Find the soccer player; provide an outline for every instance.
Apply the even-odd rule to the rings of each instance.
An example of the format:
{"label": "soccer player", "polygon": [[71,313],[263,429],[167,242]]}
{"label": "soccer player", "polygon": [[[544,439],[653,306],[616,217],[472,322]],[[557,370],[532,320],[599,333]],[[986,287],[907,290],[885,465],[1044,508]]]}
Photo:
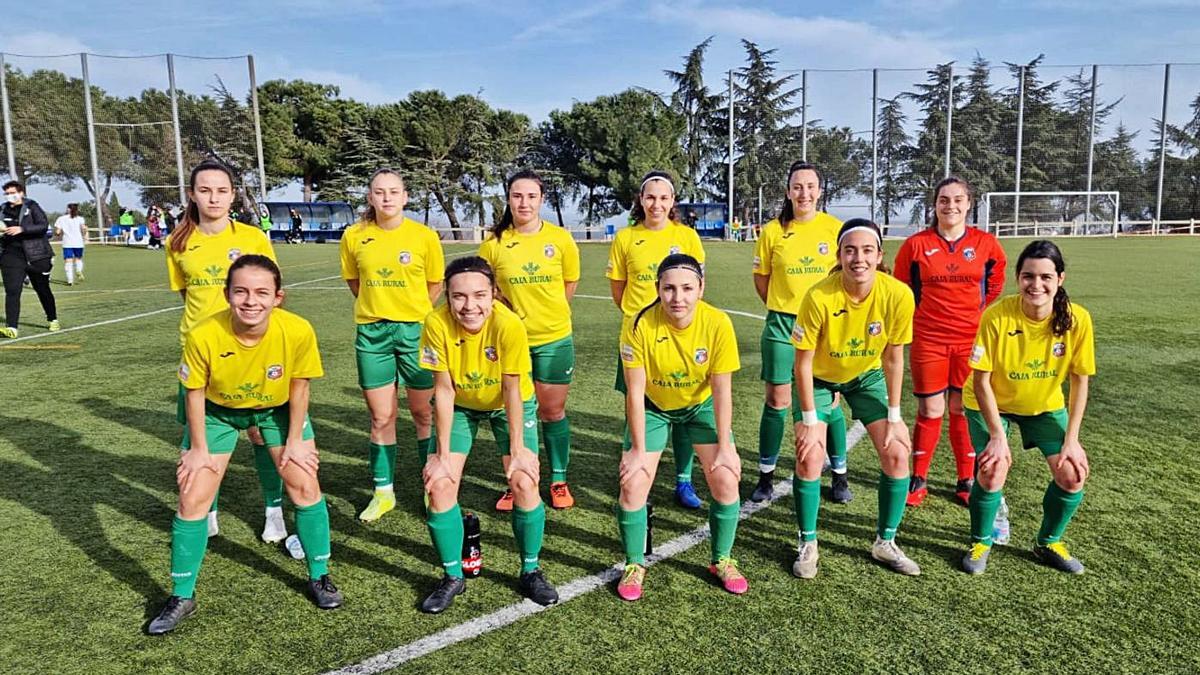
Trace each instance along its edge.
{"label": "soccer player", "polygon": [[234,450],[240,431],[257,426],[296,506],[296,528],[306,553],[308,576],[307,589],[314,603],[323,610],[341,606],[343,598],[328,574],[330,535],[328,510],[318,480],[319,459],[308,414],[311,379],[323,375],[315,333],[308,321],[279,307],[284,298],[278,266],[265,255],[243,254],[230,267],[224,292],[229,308],[205,319],[188,332],[178,379],[186,389],[186,423],[178,466],[179,506],[172,523],[171,564],[172,595],[147,628],[150,635],[166,634],[196,610],[195,586],[207,546],[206,512],[215,497]]}
{"label": "soccer player", "polygon": [[[189,201],[184,217],[168,238],[166,260],[170,289],[179,292],[184,303],[184,310],[179,325],[181,346],[185,345],[188,333],[203,320],[228,308],[224,290],[229,268],[240,255],[253,254],[263,255],[274,260],[274,252],[268,239],[257,228],[232,220],[229,215],[235,192],[233,173],[222,163],[211,159],[200,162],[191,171],[188,190]],[[264,542],[275,543],[287,537],[282,511],[283,482],[257,428],[252,426],[247,430],[254,452],[256,469],[265,505],[265,525],[261,536]],[[213,498],[208,520],[209,537],[218,534],[218,497]],[[180,424],[186,423],[185,390],[181,384],[178,395],[177,418]]]}
{"label": "soccer player", "polygon": [[[1088,396],[1089,377],[1096,373],[1092,317],[1084,308],[1071,302],[1064,286],[1065,264],[1060,249],[1051,241],[1039,240],[1026,245],[1016,263],[1018,294],[1002,299],[984,312],[970,357],[971,372],[964,389],[964,403],[972,441],[978,457],[978,472],[969,499],[972,546],[962,560],[963,569],[972,574],[984,573],[991,552],[993,524],[1012,459],[1007,437],[1010,422],[1019,426],[1024,448],[1039,447],[1053,475],[1043,499],[1043,519],[1032,551],[1039,560],[1055,569],[1074,574],[1084,573],[1084,567],[1061,542],[1064,531],[1082,501],[1083,488],[1090,472],[1087,456],[1079,438]],[[1063,399],[1062,384],[1070,379],[1069,406]]]}
{"label": "soccer player", "polygon": [[[798,161],[790,166],[787,181],[787,194],[779,217],[765,225],[756,245],[753,267],[753,279],[756,291],[769,310],[761,338],[761,378],[765,383],[765,396],[759,428],[759,480],[750,498],[755,503],[771,497],[775,469],[792,400],[793,372],[795,352],[790,336],[801,301],[809,288],[826,277],[837,261],[836,240],[841,221],[817,209],[821,193],[821,177],[816,165]],[[845,417],[839,403],[831,408],[826,442],[832,470],[831,498],[837,503],[847,503],[853,498],[848,485]]]}
{"label": "soccer player", "polygon": [[440,613],[451,605],[455,596],[465,591],[461,558],[464,530],[458,494],[465,463],[474,443],[480,422],[489,424],[501,454],[505,474],[514,495],[512,527],[520,558],[519,590],[527,597],[543,606],[558,602],[558,593],[545,578],[539,560],[545,524],[545,507],[538,492],[539,470],[536,410],[528,339],[520,317],[497,300],[494,272],[483,258],[472,256],[453,260],[445,270],[447,303],[427,316],[421,336],[421,367],[431,371],[434,379],[436,433],[422,474],[428,498],[427,523],[433,544],[443,567],[443,577],[421,606],[422,612]]}
{"label": "soccer player", "polygon": [[[508,203],[504,214],[478,252],[495,271],[499,292],[525,324],[531,351],[532,375],[538,407],[537,412],[551,468],[550,503],[555,510],[569,508],[575,504],[567,482],[570,447],[570,429],[565,407],[575,365],[570,302],[574,295],[580,275],[580,258],[577,246],[569,231],[540,219],[539,215],[544,193],[542,179],[533,171],[520,171],[509,177],[506,186]],[[497,510],[511,511],[514,506],[512,489],[505,491],[496,505]]]}
{"label": "soccer player", "polygon": [[[694,229],[679,223],[675,203],[675,190],[670,174],[662,171],[651,171],[642,178],[638,200],[631,209],[630,218],[635,224],[617,232],[611,245],[606,272],[613,300],[622,311],[622,333],[635,315],[656,299],[656,269],[667,255],[678,253],[689,254],[703,265],[705,256],[700,240]],[[671,433],[676,472],[675,499],[680,505],[690,509],[699,509],[701,504],[692,484],[694,453],[687,432],[672,427]],[[623,394],[626,390],[625,373],[618,358],[615,388]]]}
{"label": "soccer player", "polygon": [[927,475],[941,432],[943,415],[949,410],[950,441],[957,469],[956,497],[966,506],[976,463],[962,406],[962,388],[970,370],[967,362],[982,311],[1003,291],[1006,256],[996,237],[975,227],[968,227],[965,220],[974,203],[973,189],[965,180],[951,176],[936,184],[933,225],[907,238],[897,253],[894,268],[896,278],[912,287],[916,303],[910,360],[914,391],[919,406],[913,432],[913,464],[907,500],[908,506],[920,505],[927,495]]}
{"label": "soccer player", "polygon": [[84,280],[83,272],[84,266],[83,256],[86,239],[86,221],[78,212],[78,204],[70,202],[67,206],[68,213],[58,217],[54,224],[54,231],[60,235],[63,249],[64,269],[68,287],[73,285],[78,280]]}
{"label": "soccer player", "polygon": [[881,234],[877,225],[867,219],[851,219],[843,224],[837,238],[838,262],[834,273],[812,287],[802,301],[791,336],[796,353],[794,378],[796,389],[793,405],[796,443],[796,479],[792,485],[800,537],[798,557],[792,571],[798,578],[814,578],[818,570],[817,521],[820,501],[819,478],[824,458],[827,420],[834,405],[834,394],[839,392],[849,405],[853,416],[864,424],[880,458],[876,536],[871,552],[873,558],[901,574],[918,575],[921,569],[894,542],[903,515],[908,481],[909,435],[900,413],[904,364],[904,345],[911,341],[914,298],[910,288],[884,272]]}
{"label": "soccer player", "polygon": [[727,314],[703,301],[704,281],[700,262],[688,254],[670,254],[656,267],[656,299],[624,325],[619,352],[626,377],[626,432],[620,468],[619,529],[627,563],[616,590],[622,599],[633,601],[641,598],[646,570],[644,554],[647,525],[647,500],[671,427],[683,431],[698,454],[712,498],[708,513],[712,534],[709,570],[729,593],[743,594],[749,587],[731,554],[738,522],[740,462],[732,435],[732,373],[740,368],[736,336]]}
{"label": "soccer player", "polygon": [[53,251],[46,236],[48,225],[47,217],[38,203],[26,197],[24,184],[12,179],[3,185],[5,203],[0,208],[0,272],[5,292],[5,324],[0,330],[0,337],[19,338],[19,315],[24,282],[26,277],[35,291],[47,318],[49,332],[60,330],[55,300],[50,285],[50,273],[53,263]]}
{"label": "soccer player", "polygon": [[373,522],[395,508],[394,479],[397,446],[396,431],[398,406],[397,384],[404,383],[408,407],[415,426],[417,456],[423,465],[430,443],[434,378],[418,364],[418,347],[424,318],[433,310],[433,303],[441,289],[445,261],[437,232],[403,215],[408,196],[401,174],[385,167],[373,173],[368,186],[368,206],[362,220],[344,231],[340,244],[341,273],[355,299],[354,316],[357,327],[355,346],[358,380],[370,415],[369,460],[374,486],[373,498],[359,516],[360,521]]}

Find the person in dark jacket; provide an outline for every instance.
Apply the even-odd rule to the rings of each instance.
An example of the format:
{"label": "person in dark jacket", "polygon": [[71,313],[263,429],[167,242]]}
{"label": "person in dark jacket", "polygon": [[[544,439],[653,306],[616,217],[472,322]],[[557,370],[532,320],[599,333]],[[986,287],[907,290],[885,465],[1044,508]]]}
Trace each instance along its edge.
{"label": "person in dark jacket", "polygon": [[53,261],[53,251],[47,238],[48,219],[41,207],[34,201],[26,198],[23,184],[14,180],[4,184],[5,203],[0,208],[0,220],[3,226],[0,238],[0,265],[5,291],[5,327],[0,328],[0,337],[17,338],[23,280],[28,276],[46,314],[49,331],[60,330],[54,297],[50,287],[50,272]]}

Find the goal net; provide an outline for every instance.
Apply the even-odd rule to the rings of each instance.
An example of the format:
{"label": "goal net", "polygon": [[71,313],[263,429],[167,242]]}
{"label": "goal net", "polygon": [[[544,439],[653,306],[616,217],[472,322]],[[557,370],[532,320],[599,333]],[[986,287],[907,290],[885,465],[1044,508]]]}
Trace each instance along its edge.
{"label": "goal net", "polygon": [[992,192],[985,194],[980,220],[985,230],[999,236],[1032,237],[1061,236],[1115,236],[1119,230],[1120,193],[1115,191],[1058,191],[1054,192]]}

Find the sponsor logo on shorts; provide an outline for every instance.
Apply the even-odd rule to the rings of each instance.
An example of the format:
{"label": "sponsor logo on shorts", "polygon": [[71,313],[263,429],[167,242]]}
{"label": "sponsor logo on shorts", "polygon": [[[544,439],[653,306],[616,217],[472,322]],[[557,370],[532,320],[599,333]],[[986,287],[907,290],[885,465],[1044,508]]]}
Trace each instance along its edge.
{"label": "sponsor logo on shorts", "polygon": [[421,351],[421,362],[428,365],[437,366],[439,362],[437,354],[433,348],[428,346],[424,346]]}
{"label": "sponsor logo on shorts", "polygon": [[702,365],[708,361],[709,355],[707,348],[701,347],[696,349],[694,355],[694,359],[695,363]]}
{"label": "sponsor logo on shorts", "polygon": [[574,367],[570,367],[566,369],[565,368],[564,374],[566,375],[570,375],[574,372]]}
{"label": "sponsor logo on shorts", "polygon": [[533,428],[536,424],[536,419],[528,419],[530,420],[525,420],[523,424],[525,428]]}
{"label": "sponsor logo on shorts", "polygon": [[828,255],[830,250],[828,242],[819,242],[817,248],[819,255]]}
{"label": "sponsor logo on shorts", "polygon": [[240,249],[236,248],[232,248],[227,251],[227,256],[230,261],[233,261],[240,257],[241,253]]}
{"label": "sponsor logo on shorts", "polygon": [[410,264],[412,257],[411,252],[407,251],[401,251],[399,255],[398,259],[400,263],[406,265]]}
{"label": "sponsor logo on shorts", "polygon": [[970,360],[973,363],[978,363],[986,356],[986,350],[984,346],[977,343],[972,349]]}
{"label": "sponsor logo on shorts", "polygon": [[628,344],[622,343],[620,347],[620,356],[622,360],[630,362],[634,361],[634,351],[632,346]]}
{"label": "sponsor logo on shorts", "polygon": [[275,364],[268,367],[266,373],[267,378],[271,380],[277,380],[281,378],[284,370],[282,365],[279,364]]}
{"label": "sponsor logo on shorts", "polygon": [[972,247],[966,247],[963,251],[963,256],[965,260],[970,261],[974,260],[976,256],[976,250]]}
{"label": "sponsor logo on shorts", "polygon": [[486,346],[484,349],[484,354],[486,358],[490,361],[494,362],[498,360],[498,356],[496,348],[493,346]]}
{"label": "sponsor logo on shorts", "polygon": [[875,321],[877,322],[870,322],[867,327],[868,335],[873,336],[879,336],[882,332],[882,326],[881,322]]}
{"label": "sponsor logo on shorts", "polygon": [[544,256],[548,259],[553,259],[556,253],[556,249],[554,245],[548,244],[544,246]]}
{"label": "sponsor logo on shorts", "polygon": [[185,363],[181,363],[179,367],[178,373],[180,378],[185,380],[190,377],[190,370],[189,366]]}
{"label": "sponsor logo on shorts", "polygon": [[1060,357],[1064,356],[1066,352],[1066,348],[1065,343],[1061,342],[1057,342],[1052,345],[1052,354],[1056,357]]}

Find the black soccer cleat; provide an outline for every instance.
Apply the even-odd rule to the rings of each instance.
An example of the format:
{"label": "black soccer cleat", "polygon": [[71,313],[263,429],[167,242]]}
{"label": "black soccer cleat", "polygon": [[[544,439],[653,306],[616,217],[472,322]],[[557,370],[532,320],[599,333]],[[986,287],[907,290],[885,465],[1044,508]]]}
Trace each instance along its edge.
{"label": "black soccer cleat", "polygon": [[831,499],[834,503],[841,504],[845,504],[851,501],[853,497],[848,484],[848,477],[846,473],[838,473],[834,472],[831,478]]}
{"label": "black soccer cleat", "polygon": [[331,579],[330,575],[326,574],[317,579],[307,581],[307,590],[311,599],[318,608],[327,610],[339,607],[343,604],[344,598]]}
{"label": "black soccer cleat", "polygon": [[463,578],[446,575],[439,580],[437,587],[421,604],[420,608],[422,612],[433,614],[439,614],[452,605],[454,597],[465,592],[465,582]]}
{"label": "black soccer cleat", "polygon": [[767,500],[773,495],[773,485],[774,471],[760,473],[757,484],[750,497],[751,502],[759,503]]}
{"label": "black soccer cleat", "polygon": [[519,587],[522,594],[536,603],[543,606],[554,604],[558,602],[559,596],[556,590],[545,578],[542,570],[538,568],[531,572],[519,575]]}
{"label": "black soccer cleat", "polygon": [[147,634],[152,636],[163,635],[175,629],[180,622],[193,614],[196,610],[197,604],[194,598],[188,598],[172,595],[158,614],[149,624],[147,628]]}

